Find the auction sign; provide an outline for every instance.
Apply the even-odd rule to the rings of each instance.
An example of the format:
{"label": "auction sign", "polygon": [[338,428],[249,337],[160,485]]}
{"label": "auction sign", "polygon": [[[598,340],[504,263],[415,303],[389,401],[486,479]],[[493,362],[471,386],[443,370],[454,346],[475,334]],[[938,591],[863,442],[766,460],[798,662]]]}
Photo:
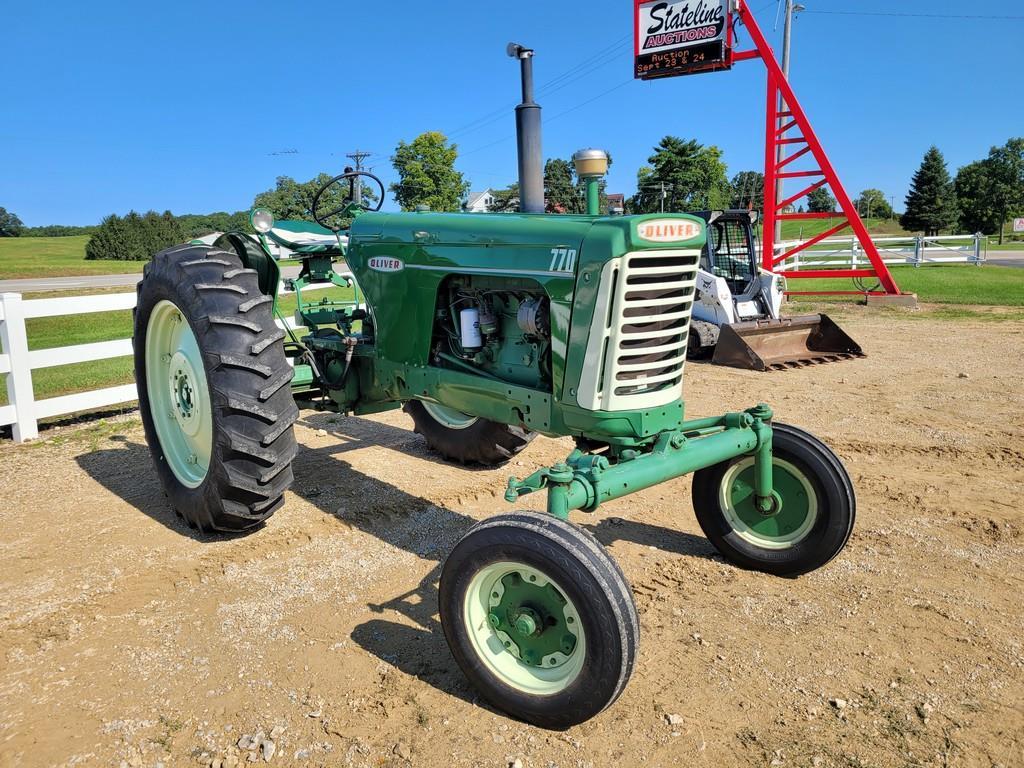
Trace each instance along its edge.
{"label": "auction sign", "polygon": [[727,69],[731,67],[731,35],[729,7],[733,0],[635,0],[635,78],[646,79],[682,75],[711,70]]}

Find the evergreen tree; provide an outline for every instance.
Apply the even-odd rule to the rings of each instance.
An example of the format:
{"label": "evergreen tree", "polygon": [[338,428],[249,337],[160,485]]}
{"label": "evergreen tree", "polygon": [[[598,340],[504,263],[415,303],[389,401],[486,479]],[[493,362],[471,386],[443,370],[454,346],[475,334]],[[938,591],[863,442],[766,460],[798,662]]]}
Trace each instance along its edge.
{"label": "evergreen tree", "polygon": [[563,159],[554,158],[547,160],[544,169],[545,205],[547,212],[572,214],[584,212],[585,204],[581,199],[576,183],[574,169],[571,163]]}
{"label": "evergreen tree", "polygon": [[936,146],[932,146],[926,153],[919,169],[914,175],[910,189],[905,200],[905,213],[900,217],[901,226],[910,231],[923,231],[926,236],[937,235],[941,230],[951,228],[957,221],[956,197],[943,155]]}
{"label": "evergreen tree", "polygon": [[161,215],[151,211],[142,216],[131,210],[124,218],[112,214],[105,218],[86,245],[86,260],[104,259],[128,261],[133,260],[147,260],[161,250],[185,241],[181,227],[175,217],[168,211]]}
{"label": "evergreen tree", "polygon": [[423,133],[410,143],[400,141],[391,160],[400,180],[389,187],[403,210],[413,210],[420,205],[427,205],[433,211],[459,211],[470,186],[461,173],[453,167],[458,155],[456,144],[448,142],[444,134],[435,131]]}
{"label": "evergreen tree", "polygon": [[489,212],[516,212],[520,210],[519,188],[518,183],[514,183],[502,190],[493,190],[492,193],[493,202],[488,207]]}
{"label": "evergreen tree", "polygon": [[648,159],[649,165],[638,169],[638,191],[632,206],[637,212],[676,211],[689,211],[709,209],[720,209],[728,207],[732,191],[726,175],[726,164],[721,160],[722,152],[717,146],[704,146],[694,140],[686,141],[674,136],[665,136]]}

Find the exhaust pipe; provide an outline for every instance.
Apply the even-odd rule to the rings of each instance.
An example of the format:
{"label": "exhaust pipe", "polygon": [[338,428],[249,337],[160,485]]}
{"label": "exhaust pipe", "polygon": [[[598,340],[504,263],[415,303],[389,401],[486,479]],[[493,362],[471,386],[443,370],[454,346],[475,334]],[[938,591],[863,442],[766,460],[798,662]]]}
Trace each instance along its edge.
{"label": "exhaust pipe", "polygon": [[532,60],[535,51],[514,43],[508,43],[507,52],[510,57],[519,59],[521,66],[522,92],[522,103],[516,107],[516,122],[520,203],[520,211],[528,213],[544,213],[544,194],[541,137],[541,108],[533,99],[534,94]]}

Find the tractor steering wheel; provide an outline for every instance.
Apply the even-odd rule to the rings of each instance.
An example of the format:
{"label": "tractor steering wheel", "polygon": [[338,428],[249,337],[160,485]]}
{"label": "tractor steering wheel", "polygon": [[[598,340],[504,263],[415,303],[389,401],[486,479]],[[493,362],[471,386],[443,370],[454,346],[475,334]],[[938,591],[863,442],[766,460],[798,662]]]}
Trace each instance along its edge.
{"label": "tractor steering wheel", "polygon": [[[349,171],[334,177],[328,181],[317,191],[312,203],[312,214],[316,223],[336,233],[342,228],[326,223],[329,219],[340,214],[350,215],[358,211],[379,211],[383,205],[385,193],[383,183],[376,175],[363,171]],[[347,178],[349,182],[349,192],[346,205],[337,208],[328,212],[320,212],[319,209],[321,200],[325,192],[334,185],[341,183]],[[365,176],[374,181],[380,190],[380,194],[375,208],[362,202],[358,204],[354,203],[355,183],[362,183],[356,179],[361,176]]]}

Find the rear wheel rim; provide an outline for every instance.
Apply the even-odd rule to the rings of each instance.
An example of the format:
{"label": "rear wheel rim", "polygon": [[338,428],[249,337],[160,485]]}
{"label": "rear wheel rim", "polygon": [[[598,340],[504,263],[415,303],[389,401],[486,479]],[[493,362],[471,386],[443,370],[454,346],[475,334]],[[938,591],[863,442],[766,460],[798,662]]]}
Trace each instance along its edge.
{"label": "rear wheel rim", "polygon": [[208,474],[213,444],[213,423],[212,404],[201,352],[194,334],[183,314],[175,304],[163,299],[153,308],[147,325],[145,351],[147,393],[153,422],[165,460],[177,479],[185,486],[196,489]]}
{"label": "rear wheel rim", "polygon": [[719,491],[719,505],[727,522],[738,537],[762,549],[781,550],[790,549],[805,539],[813,528],[819,513],[818,497],[811,482],[804,472],[791,463],[777,458],[773,458],[773,481],[774,491],[780,504],[776,512],[770,515],[762,514],[755,505],[754,481],[755,475],[754,458],[747,457],[729,467],[724,476]]}
{"label": "rear wheel rim", "polygon": [[576,680],[583,668],[586,657],[586,640],[579,611],[559,584],[541,571],[526,564],[508,561],[489,564],[477,571],[470,581],[463,604],[464,620],[472,650],[490,673],[506,685],[529,695],[553,695],[565,690]]}
{"label": "rear wheel rim", "polygon": [[421,401],[421,403],[429,415],[437,422],[450,429],[460,430],[469,428],[476,423],[479,419],[452,408],[427,401]]}

